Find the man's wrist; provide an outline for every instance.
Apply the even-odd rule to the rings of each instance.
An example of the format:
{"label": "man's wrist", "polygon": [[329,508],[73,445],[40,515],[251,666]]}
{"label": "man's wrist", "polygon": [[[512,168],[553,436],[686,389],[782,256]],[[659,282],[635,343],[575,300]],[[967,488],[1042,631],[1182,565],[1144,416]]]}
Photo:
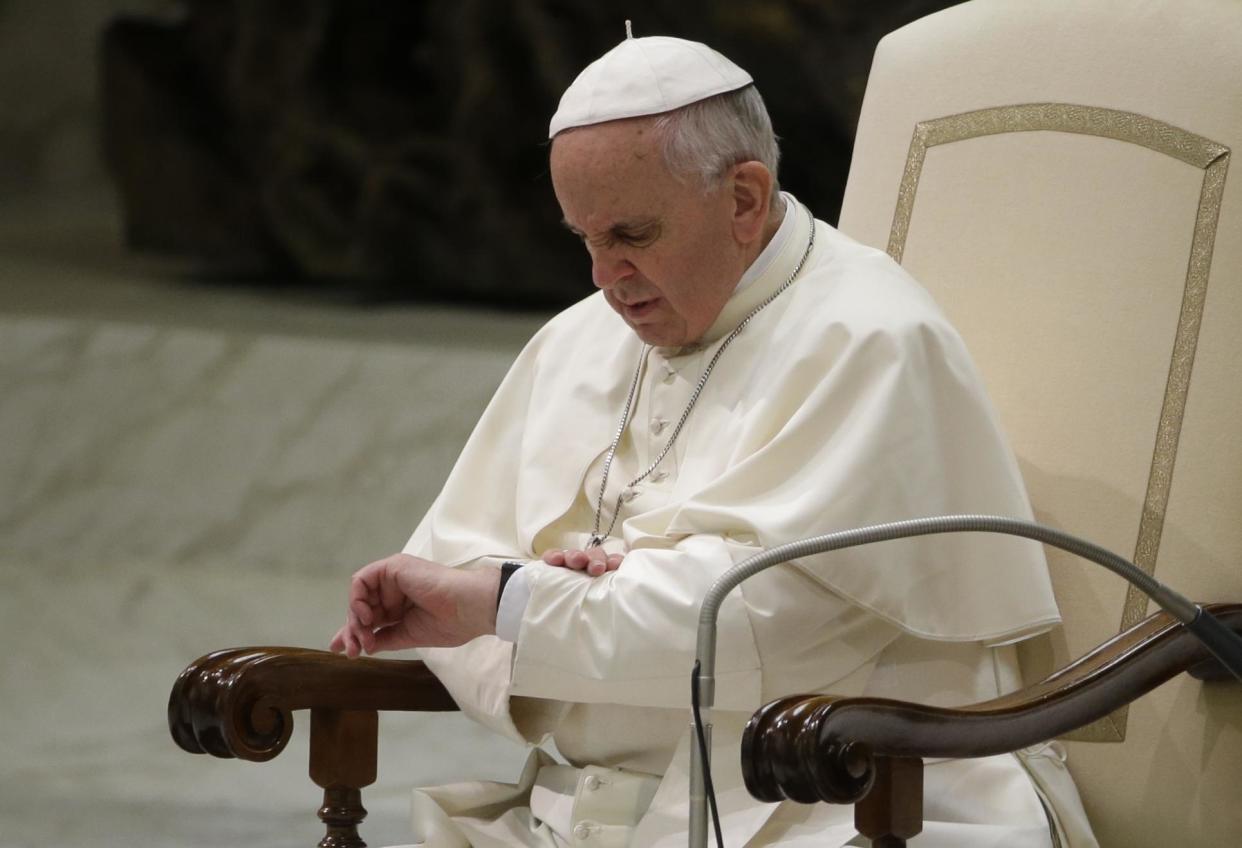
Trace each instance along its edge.
{"label": "man's wrist", "polygon": [[474,584],[463,598],[464,604],[458,608],[458,613],[470,635],[467,641],[482,635],[490,635],[495,633],[496,611],[492,600],[496,593],[499,580],[499,570],[494,568],[480,568],[459,570],[463,578]]}

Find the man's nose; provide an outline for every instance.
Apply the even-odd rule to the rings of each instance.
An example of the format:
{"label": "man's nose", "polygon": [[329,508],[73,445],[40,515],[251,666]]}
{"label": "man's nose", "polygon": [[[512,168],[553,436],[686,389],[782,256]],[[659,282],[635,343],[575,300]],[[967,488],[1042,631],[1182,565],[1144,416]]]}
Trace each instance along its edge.
{"label": "man's nose", "polygon": [[592,252],[592,275],[594,284],[601,289],[607,289],[633,274],[634,266],[625,258],[611,251],[605,250]]}

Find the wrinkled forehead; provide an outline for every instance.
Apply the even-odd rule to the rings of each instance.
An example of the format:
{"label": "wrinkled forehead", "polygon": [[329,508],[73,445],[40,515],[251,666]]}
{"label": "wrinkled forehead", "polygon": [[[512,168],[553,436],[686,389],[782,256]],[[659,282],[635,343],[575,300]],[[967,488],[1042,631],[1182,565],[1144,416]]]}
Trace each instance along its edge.
{"label": "wrinkled forehead", "polygon": [[572,128],[559,133],[551,142],[550,160],[555,167],[558,163],[572,167],[611,165],[619,167],[635,167],[641,164],[661,160],[654,118],[640,117]]}
{"label": "wrinkled forehead", "polygon": [[649,118],[616,121],[577,128],[560,133],[552,142],[550,169],[554,189],[568,223],[585,229],[586,219],[606,215],[612,219],[658,213],[683,186],[669,171],[660,150],[653,120]]}

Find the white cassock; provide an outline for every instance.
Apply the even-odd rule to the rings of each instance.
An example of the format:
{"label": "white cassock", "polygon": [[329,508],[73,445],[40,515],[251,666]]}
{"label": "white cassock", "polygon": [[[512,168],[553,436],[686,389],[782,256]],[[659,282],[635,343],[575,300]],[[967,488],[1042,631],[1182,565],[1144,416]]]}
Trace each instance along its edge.
{"label": "white cassock", "polygon": [[[719,575],[759,550],[814,535],[880,522],[949,513],[1031,515],[1018,470],[962,341],[926,293],[890,258],[815,222],[815,247],[794,283],[757,315],[724,352],[679,437],[657,471],[627,493],[607,549],[627,552],[621,569],[596,578],[535,562],[521,570],[527,600],[515,643],[485,636],[461,648],[426,650],[423,655],[466,713],[502,733],[537,744],[550,733],[570,765],[556,765],[536,751],[518,785],[466,784],[415,792],[415,826],[427,846],[686,845],[689,688],[700,600]],[[997,696],[1019,684],[1014,643],[1057,625],[1059,618],[1040,546],[1011,537],[961,534],[890,542],[813,557],[770,569],[743,584],[723,604],[719,624],[713,770],[727,846],[856,844],[850,807],[759,804],[742,787],[738,759],[740,732],[751,711],[791,693],[873,694],[953,706]],[[406,552],[463,568],[536,558],[548,548],[583,548],[591,533],[604,460],[640,359],[643,366],[631,421],[608,477],[602,524],[606,529],[616,497],[663,449],[707,363],[738,322],[789,278],[807,246],[811,225],[809,213],[788,195],[784,223],[699,345],[679,349],[645,347],[597,293],[566,310],[540,330],[518,358],[472,435],[441,494],[409,542]],[[927,764],[924,832],[913,846],[1048,846],[1050,820],[1067,846],[1095,845],[1056,745],[1022,755]]]}

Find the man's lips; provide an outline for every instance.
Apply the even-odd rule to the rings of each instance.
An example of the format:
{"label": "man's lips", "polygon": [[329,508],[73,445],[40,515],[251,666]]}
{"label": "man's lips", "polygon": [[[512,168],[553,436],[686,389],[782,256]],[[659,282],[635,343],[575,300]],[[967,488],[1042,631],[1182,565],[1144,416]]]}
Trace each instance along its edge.
{"label": "man's lips", "polygon": [[659,302],[660,298],[655,297],[647,299],[636,301],[632,303],[620,303],[624,317],[628,320],[633,321],[639,320],[651,314],[655,309]]}

